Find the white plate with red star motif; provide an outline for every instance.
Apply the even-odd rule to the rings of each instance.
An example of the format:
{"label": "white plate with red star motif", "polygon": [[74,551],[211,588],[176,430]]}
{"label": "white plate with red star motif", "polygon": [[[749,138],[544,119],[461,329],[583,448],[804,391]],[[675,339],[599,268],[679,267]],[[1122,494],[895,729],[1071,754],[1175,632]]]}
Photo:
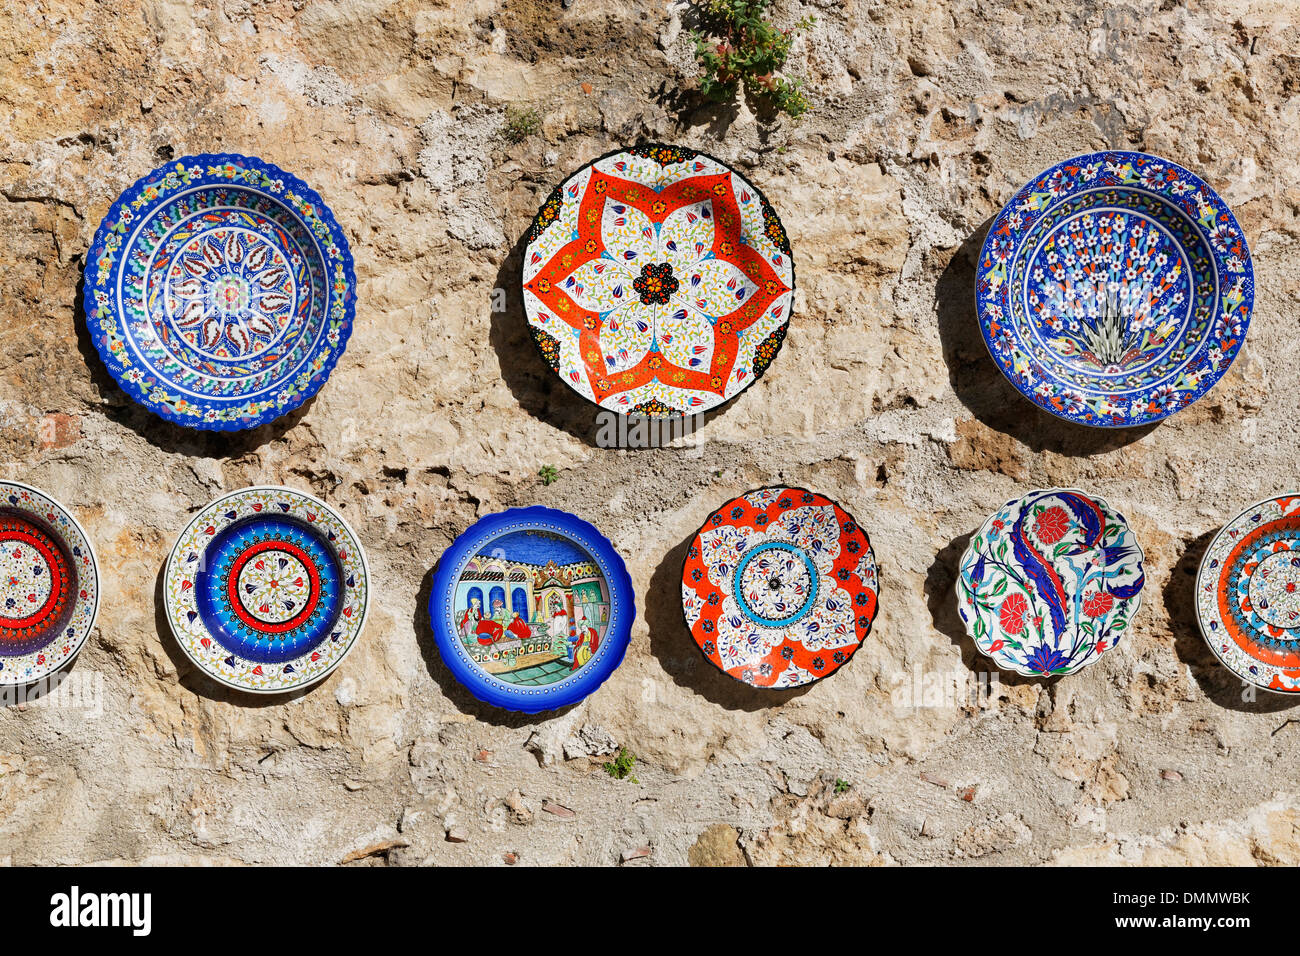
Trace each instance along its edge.
{"label": "white plate with red star motif", "polygon": [[68,664],[82,648],[96,620],[100,589],[97,562],[89,537],[69,511],[46,493],[22,483],[0,481],[0,685],[23,686],[42,680]]}
{"label": "white plate with red star motif", "polygon": [[548,365],[576,392],[603,407],[620,413],[659,417],[705,412],[727,402],[764,374],[783,343],[792,312],[795,272],[788,239],[778,216],[761,191],[721,162],[697,151],[675,146],[643,145],[605,155],[576,172],[551,193],[533,221],[524,253],[523,297],[531,334]]}
{"label": "white plate with red star motif", "polygon": [[243,691],[269,693],[293,690],[320,681],[343,661],[358,639],[366,619],[369,600],[369,570],[360,541],[344,519],[324,502],[297,490],[277,487],[254,487],[227,495],[204,507],[181,534],[167,561],[164,596],[169,622],[182,649],[202,671],[221,683]]}

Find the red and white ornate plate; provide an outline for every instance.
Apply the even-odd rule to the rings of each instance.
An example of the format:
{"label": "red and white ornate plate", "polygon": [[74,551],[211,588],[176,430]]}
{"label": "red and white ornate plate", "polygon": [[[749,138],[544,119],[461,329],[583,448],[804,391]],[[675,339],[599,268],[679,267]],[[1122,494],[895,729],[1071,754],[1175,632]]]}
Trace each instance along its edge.
{"label": "red and white ornate plate", "polygon": [[878,582],[875,556],[867,535],[849,513],[828,498],[802,488],[772,487],[749,492],[725,504],[710,516],[690,544],[683,567],[682,594],[685,623],[706,658],[725,673],[753,687],[794,688],[826,677],[848,662],[869,633],[878,609]]}
{"label": "red and white ornate plate", "polygon": [[254,486],[220,498],[201,509],[176,542],[166,565],[164,598],[169,621],[181,648],[201,670],[222,684],[247,692],[272,693],[298,689],[321,680],[340,664],[358,640],[366,619],[369,600],[369,570],[361,543],[346,521],[324,502],[295,489]]}
{"label": "red and white ornate plate", "polygon": [[1253,504],[1227,523],[1211,542],[1203,558],[1197,577],[1197,612],[1202,634],[1219,660],[1244,681],[1279,693],[1300,693],[1300,495],[1287,494]]}
{"label": "red and white ornate plate", "polygon": [[47,677],[69,663],[80,650],[93,627],[97,614],[100,589],[97,562],[88,535],[68,510],[47,494],[21,483],[0,481],[0,685],[15,686],[28,685]]}
{"label": "red and white ornate plate", "polygon": [[546,362],[573,390],[602,407],[622,413],[658,417],[704,412],[721,405],[762,376],[783,344],[791,314],[795,283],[794,265],[786,232],[771,205],[757,188],[715,158],[683,147],[643,145],[608,154],[583,167],[552,192],[533,221],[524,253],[523,296],[530,330]]}

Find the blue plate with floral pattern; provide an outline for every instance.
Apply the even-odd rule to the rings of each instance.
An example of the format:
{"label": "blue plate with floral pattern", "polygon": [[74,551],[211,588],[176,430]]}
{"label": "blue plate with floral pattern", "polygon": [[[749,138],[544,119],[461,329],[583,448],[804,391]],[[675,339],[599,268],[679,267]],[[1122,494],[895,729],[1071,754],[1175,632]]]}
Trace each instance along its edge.
{"label": "blue plate with floral pattern", "polygon": [[144,176],[117,199],[97,230],[85,263],[84,306],[90,334],[110,373],[129,395],[162,417],[184,426],[213,430],[241,430],[264,424],[298,407],[320,390],[346,346],[354,318],[355,276],[347,239],[322,199],[297,178],[260,159],[232,154],[185,156]]}
{"label": "blue plate with floral pattern", "polygon": [[482,701],[510,710],[532,713],[564,707],[582,700],[604,682],[623,660],[635,614],[634,591],[624,563],[611,544],[594,526],[570,514],[538,506],[490,514],[472,526],[440,557],[428,608],[440,654],[454,676]]}
{"label": "blue plate with floral pattern", "polygon": [[1223,200],[1200,178],[1169,160],[1136,152],[1101,152],[1068,159],[1029,181],[1002,210],[989,229],[977,266],[976,291],[980,329],[994,360],[1014,386],[1038,406],[1061,418],[1091,426],[1126,427],[1157,422],[1200,398],[1226,373],[1246,336],[1253,304],[1254,280],[1250,254],[1241,228]]}

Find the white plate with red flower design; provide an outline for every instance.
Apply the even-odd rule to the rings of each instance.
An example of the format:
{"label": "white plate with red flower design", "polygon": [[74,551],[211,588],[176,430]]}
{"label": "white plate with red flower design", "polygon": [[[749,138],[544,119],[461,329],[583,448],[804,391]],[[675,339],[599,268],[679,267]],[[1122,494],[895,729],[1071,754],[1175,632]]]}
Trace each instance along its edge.
{"label": "white plate with red flower design", "polygon": [[1100,498],[1075,489],[1036,490],[1003,506],[985,522],[963,555],[956,584],[959,613],[978,650],[1004,669],[1035,678],[1075,673],[1117,645],[1140,608],[1140,595],[1145,582],[1142,551],[1125,517]]}

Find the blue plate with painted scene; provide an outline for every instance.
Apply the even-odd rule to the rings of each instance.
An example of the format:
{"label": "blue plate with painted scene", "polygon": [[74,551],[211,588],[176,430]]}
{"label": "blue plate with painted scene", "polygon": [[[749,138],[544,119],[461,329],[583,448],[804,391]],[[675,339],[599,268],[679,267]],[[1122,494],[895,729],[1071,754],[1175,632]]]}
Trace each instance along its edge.
{"label": "blue plate with painted scene", "polygon": [[430,619],[441,656],[455,677],[482,701],[510,710],[532,713],[561,708],[582,700],[604,682],[623,660],[635,614],[634,591],[624,563],[609,541],[592,525],[568,513],[542,507],[530,507],[489,515],[471,527],[442,555],[435,574],[429,606]]}

